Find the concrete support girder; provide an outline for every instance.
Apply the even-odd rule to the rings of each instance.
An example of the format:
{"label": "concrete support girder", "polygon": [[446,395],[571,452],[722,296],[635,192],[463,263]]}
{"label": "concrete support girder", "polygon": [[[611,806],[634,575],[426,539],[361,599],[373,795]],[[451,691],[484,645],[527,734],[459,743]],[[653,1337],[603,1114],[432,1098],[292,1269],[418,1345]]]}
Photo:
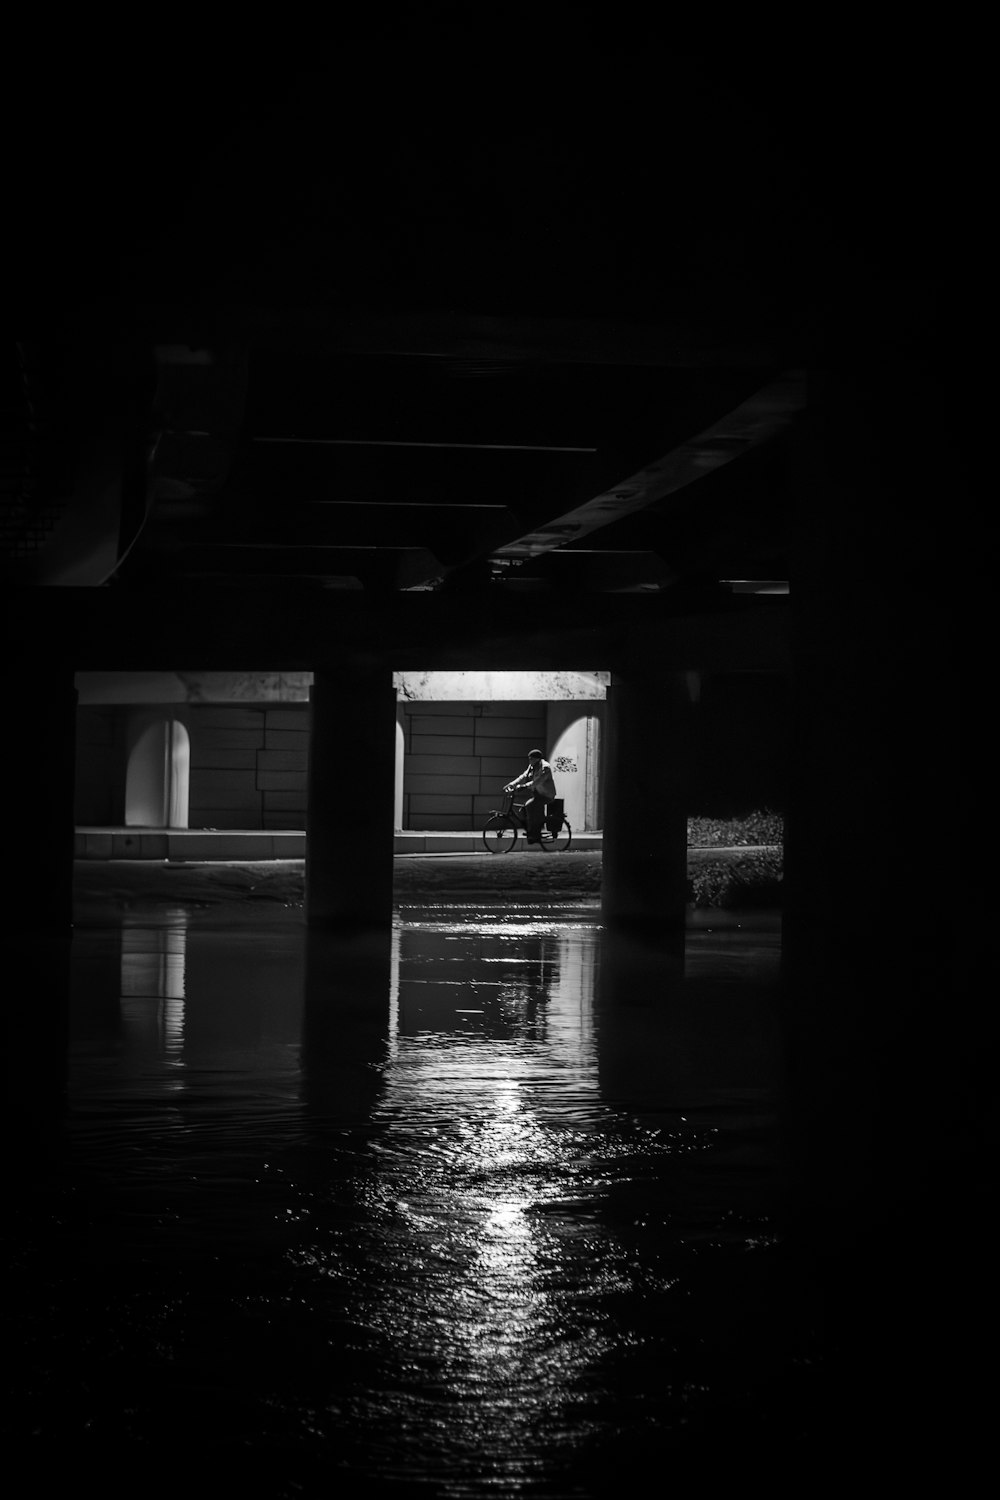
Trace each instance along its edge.
{"label": "concrete support girder", "polygon": [[533,530],[496,548],[492,556],[509,562],[530,560],[595,532],[662,499],[723,466],[785,429],[806,403],[805,371],[790,369],[702,432],[573,510],[553,518]]}
{"label": "concrete support girder", "polygon": [[789,659],[790,599],[743,596],[673,604],[661,597],[593,595],[569,599],[507,594],[501,589],[474,597],[411,593],[374,601],[363,595],[324,591],[205,586],[181,590],[67,589],[25,590],[7,595],[6,608],[8,650],[12,656],[36,651],[42,641],[50,658],[80,671],[180,670],[313,671],[317,660],[351,652],[383,660],[391,670],[469,669],[488,670],[609,669],[631,656],[636,643],[665,670],[785,670]]}

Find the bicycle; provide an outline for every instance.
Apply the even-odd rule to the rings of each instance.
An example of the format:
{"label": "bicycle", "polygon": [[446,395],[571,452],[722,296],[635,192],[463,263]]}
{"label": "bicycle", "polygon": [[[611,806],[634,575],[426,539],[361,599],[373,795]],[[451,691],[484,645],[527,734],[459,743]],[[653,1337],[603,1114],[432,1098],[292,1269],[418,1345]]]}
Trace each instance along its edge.
{"label": "bicycle", "polygon": [[[493,854],[506,853],[515,847],[519,829],[527,835],[527,826],[524,814],[524,804],[514,804],[512,793],[505,793],[501,808],[491,810],[482,832],[483,841],[487,850]],[[564,851],[570,847],[572,836],[571,827],[563,812],[563,799],[556,799],[549,803],[541,831],[541,842],[548,849]]]}

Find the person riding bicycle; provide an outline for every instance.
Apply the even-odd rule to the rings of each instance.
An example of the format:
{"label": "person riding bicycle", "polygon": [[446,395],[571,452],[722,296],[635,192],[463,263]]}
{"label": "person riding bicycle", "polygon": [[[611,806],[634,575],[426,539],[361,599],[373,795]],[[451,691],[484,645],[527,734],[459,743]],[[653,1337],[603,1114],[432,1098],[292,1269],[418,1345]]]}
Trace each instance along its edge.
{"label": "person riding bicycle", "polygon": [[535,748],[529,752],[527,768],[522,774],[504,787],[504,792],[511,792],[522,787],[531,787],[532,794],[525,804],[525,819],[528,843],[537,845],[545,851],[545,846],[541,840],[541,833],[548,805],[557,795],[551,764],[545,760],[541,750]]}

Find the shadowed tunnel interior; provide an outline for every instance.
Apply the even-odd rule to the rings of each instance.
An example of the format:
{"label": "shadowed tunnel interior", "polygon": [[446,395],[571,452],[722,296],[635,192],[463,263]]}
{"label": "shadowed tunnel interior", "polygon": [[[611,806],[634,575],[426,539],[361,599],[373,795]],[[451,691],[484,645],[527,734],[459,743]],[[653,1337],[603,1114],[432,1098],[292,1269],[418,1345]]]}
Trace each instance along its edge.
{"label": "shadowed tunnel interior", "polygon": [[[360,1493],[590,1497],[618,1491],[654,1466],[690,1481],[764,1473],[798,1491],[828,1476],[971,1477],[980,1402],[968,1359],[982,1304],[984,1034],[975,961],[985,924],[977,889],[957,900],[942,844],[985,793],[960,745],[958,677],[980,525],[957,463],[958,284],[933,226],[962,224],[963,167],[897,53],[798,59],[768,45],[645,48],[586,30],[556,50],[470,36],[446,57],[415,15],[389,35],[359,26],[285,65],[246,44],[225,57],[165,38],[123,65],[62,66],[28,45],[2,102],[11,215],[0,358],[0,543],[5,625],[5,936],[12,980],[5,1009],[10,1166],[8,1447],[40,1476],[54,1456],[106,1492]],[[312,674],[304,899],[293,903],[89,892],[73,850],[80,674],[198,683],[210,674]],[[601,738],[601,889],[576,902],[393,896],[395,672],[595,672],[610,680]],[[761,677],[780,685],[784,841],[781,906],[751,919],[691,912],[686,901],[686,824],[703,777],[698,732],[746,745],[727,812],[748,812],[773,724],[720,710]],[[170,810],[167,790],[148,785],[143,806]]]}

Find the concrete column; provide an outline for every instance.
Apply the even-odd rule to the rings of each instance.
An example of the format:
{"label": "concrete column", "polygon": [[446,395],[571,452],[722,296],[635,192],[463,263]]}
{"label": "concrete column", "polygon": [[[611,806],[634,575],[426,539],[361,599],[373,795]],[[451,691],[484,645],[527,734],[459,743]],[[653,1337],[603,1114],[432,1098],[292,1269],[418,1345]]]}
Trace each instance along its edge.
{"label": "concrete column", "polygon": [[24,1149],[39,1142],[38,1132],[55,1118],[65,1087],[68,1029],[69,973],[73,917],[74,783],[76,732],[76,693],[72,669],[38,658],[8,666],[4,688],[8,707],[1,741],[4,802],[4,851],[9,870],[2,907],[8,996],[4,1007],[5,1105],[13,1111],[25,1136]]}
{"label": "concrete column", "polygon": [[613,671],[606,704],[605,792],[602,879],[602,919],[611,928],[683,952],[687,904],[687,804],[692,706],[686,673],[658,672],[647,667]]}
{"label": "concrete column", "polygon": [[15,863],[16,877],[8,882],[3,915],[10,932],[69,931],[72,921],[72,891],[74,844],[74,798],[77,697],[72,669],[40,659],[9,666],[5,676],[6,713],[2,743],[5,851]]}
{"label": "concrete column", "polygon": [[309,800],[307,817],[306,914],[309,927],[348,932],[390,925],[392,914],[393,843],[396,734],[396,701],[391,672],[378,664],[348,664],[316,670],[310,694]]}
{"label": "concrete column", "polygon": [[783,1244],[823,1274],[828,1324],[840,1349],[827,1361],[828,1390],[850,1390],[849,1425],[895,1457],[919,1430],[924,1470],[945,1474],[968,1421],[968,1392],[950,1393],[941,1372],[964,1368],[992,1288],[990,1099],[992,1094],[993,958],[985,965],[993,914],[968,835],[989,837],[994,778],[984,781],[974,742],[963,742],[959,719],[993,694],[990,668],[959,690],[962,668],[990,636],[973,613],[961,620],[958,608],[986,606],[976,579],[976,499],[963,466],[970,440],[962,362],[946,330],[959,326],[950,289],[885,281],[866,300],[856,284],[826,331],[823,366],[810,375],[809,401],[791,483],[793,654],[792,776],[786,826],[782,1007],[786,1065],[785,1135],[795,1174]]}
{"label": "concrete column", "polygon": [[[927,1226],[918,1206],[934,1181],[960,1183],[969,1166],[961,1160],[973,1147],[981,1018],[959,983],[962,953],[978,926],[964,897],[961,802],[975,768],[958,757],[958,700],[952,689],[960,649],[949,594],[955,578],[945,550],[959,493],[945,403],[926,341],[915,356],[852,347],[811,379],[809,418],[798,445],[794,476],[792,777],[786,826],[783,1001],[789,1077],[788,1139],[802,1178],[797,1208],[811,1236],[824,1246],[859,1241],[893,1223]],[[950,1211],[928,1203],[928,1213],[947,1224]]]}

